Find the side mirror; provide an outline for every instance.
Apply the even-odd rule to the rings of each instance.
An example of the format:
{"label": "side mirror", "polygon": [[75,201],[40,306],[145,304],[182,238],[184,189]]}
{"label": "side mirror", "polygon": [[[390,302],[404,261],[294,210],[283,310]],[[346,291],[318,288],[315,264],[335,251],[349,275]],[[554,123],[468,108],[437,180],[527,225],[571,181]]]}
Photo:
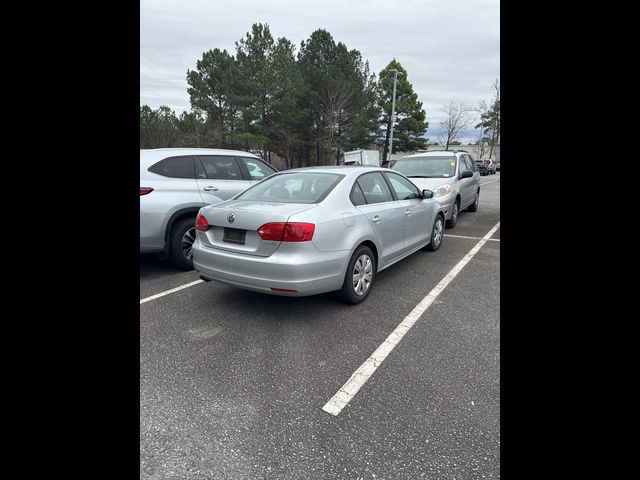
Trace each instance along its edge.
{"label": "side mirror", "polygon": [[423,189],[422,192],[423,198],[428,199],[433,198],[433,191],[427,189]]}
{"label": "side mirror", "polygon": [[469,178],[473,176],[473,172],[468,170],[466,170],[459,174],[459,179]]}

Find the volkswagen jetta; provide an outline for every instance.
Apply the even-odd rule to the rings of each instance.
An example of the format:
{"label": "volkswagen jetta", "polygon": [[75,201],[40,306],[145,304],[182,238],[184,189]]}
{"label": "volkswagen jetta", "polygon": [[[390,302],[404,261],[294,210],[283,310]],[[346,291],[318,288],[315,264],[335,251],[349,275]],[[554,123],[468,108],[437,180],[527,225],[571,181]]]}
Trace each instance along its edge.
{"label": "volkswagen jetta", "polygon": [[193,265],[204,280],[214,280],[247,289],[276,295],[301,296],[337,291],[342,299],[350,303],[361,303],[370,293],[377,273],[423,248],[433,251],[440,248],[444,231],[444,211],[430,190],[420,190],[404,176],[391,170],[378,167],[340,166],[336,167],[313,167],[289,170],[275,174],[226,201],[200,209],[195,225],[197,233],[193,248]]}

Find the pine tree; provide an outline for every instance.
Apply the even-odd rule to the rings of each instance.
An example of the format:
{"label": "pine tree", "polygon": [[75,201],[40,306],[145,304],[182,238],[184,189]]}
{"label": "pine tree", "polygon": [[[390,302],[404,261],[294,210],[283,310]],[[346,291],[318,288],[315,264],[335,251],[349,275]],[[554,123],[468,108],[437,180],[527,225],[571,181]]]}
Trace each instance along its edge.
{"label": "pine tree", "polygon": [[412,84],[408,81],[408,73],[395,58],[379,74],[379,101],[383,113],[380,122],[385,131],[384,142],[383,159],[387,160],[389,147],[389,140],[391,129],[391,115],[394,73],[390,70],[398,70],[398,76],[396,88],[396,121],[393,138],[393,152],[400,151],[411,151],[426,148],[427,141],[423,136],[429,125],[426,119],[426,113],[413,88]]}

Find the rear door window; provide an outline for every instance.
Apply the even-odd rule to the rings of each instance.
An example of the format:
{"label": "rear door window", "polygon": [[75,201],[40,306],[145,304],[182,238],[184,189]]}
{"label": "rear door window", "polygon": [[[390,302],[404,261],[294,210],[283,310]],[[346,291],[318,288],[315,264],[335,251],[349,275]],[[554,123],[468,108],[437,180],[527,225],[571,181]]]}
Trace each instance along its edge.
{"label": "rear door window", "polygon": [[366,200],[367,204],[381,203],[385,202],[394,201],[393,197],[385,180],[383,177],[381,172],[372,172],[361,175],[358,179],[357,182],[361,189]]}
{"label": "rear door window", "polygon": [[200,168],[198,172],[198,178],[229,180],[244,180],[236,160],[235,157],[227,156],[199,156],[198,160]]}
{"label": "rear door window", "polygon": [[357,182],[353,185],[352,191],[350,197],[351,201],[355,207],[356,206],[365,205],[366,201],[363,193],[360,187]]}

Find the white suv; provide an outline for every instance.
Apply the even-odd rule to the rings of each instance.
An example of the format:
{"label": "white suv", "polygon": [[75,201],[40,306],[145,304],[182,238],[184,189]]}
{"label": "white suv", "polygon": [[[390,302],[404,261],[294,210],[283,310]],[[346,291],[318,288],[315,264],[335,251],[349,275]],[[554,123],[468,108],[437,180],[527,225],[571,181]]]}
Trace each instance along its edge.
{"label": "white suv", "polygon": [[477,166],[469,153],[462,150],[451,151],[439,150],[432,151],[421,152],[400,158],[392,167],[409,178],[420,190],[427,189],[434,191],[433,198],[443,207],[448,228],[455,228],[459,212],[466,208],[473,213],[478,209],[480,191],[480,174]]}
{"label": "white suv", "polygon": [[195,236],[195,218],[201,207],[229,199],[252,185],[278,171],[253,154],[241,151],[217,149],[187,149],[170,148],[166,149],[140,150],[140,253],[153,252],[164,253],[175,266],[186,269],[192,269],[192,254],[191,249]]}

